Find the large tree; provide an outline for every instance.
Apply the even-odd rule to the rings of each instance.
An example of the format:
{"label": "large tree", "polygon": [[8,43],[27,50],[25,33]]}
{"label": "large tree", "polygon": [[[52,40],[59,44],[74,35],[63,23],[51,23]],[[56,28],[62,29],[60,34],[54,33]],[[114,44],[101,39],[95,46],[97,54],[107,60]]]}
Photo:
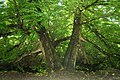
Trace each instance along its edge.
{"label": "large tree", "polygon": [[[18,62],[23,58],[28,55],[35,53],[36,57],[41,51],[48,69],[48,71],[57,70],[63,69],[71,71],[75,70],[76,66],[76,61],[80,62],[80,66],[84,65],[88,65],[93,67],[92,65],[102,66],[107,65],[106,67],[108,67],[119,68],[120,64],[119,65],[120,55],[119,56],[120,48],[119,50],[120,44],[119,39],[120,33],[119,18],[120,16],[119,3],[118,1],[110,0],[111,1],[105,0],[89,0],[91,1],[83,0],[70,0],[72,1],[66,0],[53,0],[55,1],[47,0],[6,0],[5,2],[1,1],[0,12],[0,47],[0,54],[1,54],[0,58],[1,62],[0,65],[4,65],[9,64],[9,65],[14,64]],[[97,58],[98,62],[95,61]],[[35,50],[40,49],[37,51]]]}

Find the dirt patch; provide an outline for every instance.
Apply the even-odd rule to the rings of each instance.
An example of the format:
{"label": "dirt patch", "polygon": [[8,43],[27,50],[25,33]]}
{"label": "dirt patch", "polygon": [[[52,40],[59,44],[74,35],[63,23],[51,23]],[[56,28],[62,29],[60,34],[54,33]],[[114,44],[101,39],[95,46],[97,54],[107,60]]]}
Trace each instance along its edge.
{"label": "dirt patch", "polygon": [[0,80],[23,80],[24,78],[33,77],[34,75],[30,73],[25,73],[13,72],[1,72],[0,75]]}
{"label": "dirt patch", "polygon": [[115,73],[102,72],[98,72],[94,73],[95,72],[88,73],[80,72],[76,72],[72,73],[74,72],[61,71],[59,72],[54,72],[50,74],[46,75],[40,76],[30,73],[25,73],[11,72],[1,72],[0,75],[0,80],[120,80],[120,74],[118,73],[113,72]]}

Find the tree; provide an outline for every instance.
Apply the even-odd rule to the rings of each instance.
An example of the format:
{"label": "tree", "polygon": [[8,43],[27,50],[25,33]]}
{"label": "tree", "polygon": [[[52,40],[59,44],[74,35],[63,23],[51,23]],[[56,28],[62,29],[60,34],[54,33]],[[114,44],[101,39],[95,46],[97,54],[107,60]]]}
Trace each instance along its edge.
{"label": "tree", "polygon": [[[33,54],[36,49],[42,48],[38,51],[34,53],[38,56],[38,54],[42,52],[42,55],[44,55],[44,59],[48,68],[48,71],[56,71],[62,69],[62,68],[66,70],[71,71],[75,70],[76,66],[76,61],[78,61],[80,66],[85,65],[92,65],[96,67],[95,65],[99,66],[99,69],[103,68],[101,67],[108,68],[119,68],[120,64],[120,58],[119,51],[120,53],[119,45],[120,47],[119,37],[120,33],[119,18],[119,3],[118,1],[96,0],[86,1],[88,0],[74,0],[70,1],[64,0],[57,1],[57,0],[53,1],[37,0],[9,0],[5,2],[5,3],[1,1],[0,16],[1,20],[0,25],[1,25],[0,32],[0,40],[2,44],[0,44],[1,48],[0,47],[1,53],[2,54],[0,57],[2,66],[4,62],[6,62],[12,64],[16,64],[17,61],[20,61],[23,56],[27,54]],[[39,42],[39,46],[35,44]],[[98,62],[95,61],[97,58]],[[111,33],[114,32],[114,34]],[[9,56],[12,55],[11,57]]]}

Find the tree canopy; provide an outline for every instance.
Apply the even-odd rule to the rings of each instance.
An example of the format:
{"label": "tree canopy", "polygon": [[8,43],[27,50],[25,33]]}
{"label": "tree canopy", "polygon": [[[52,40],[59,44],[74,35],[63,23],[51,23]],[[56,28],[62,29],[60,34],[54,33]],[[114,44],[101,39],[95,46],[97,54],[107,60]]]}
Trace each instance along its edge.
{"label": "tree canopy", "polygon": [[[120,69],[120,4],[119,0],[0,0],[0,69],[3,70],[3,68],[9,68],[8,65],[14,69],[20,70],[24,71],[26,69],[21,69],[25,66],[33,66],[32,70],[40,69],[44,67],[49,70],[56,70],[63,69],[72,70],[76,69],[85,70],[89,69],[90,70],[109,69],[113,68],[116,69]],[[28,60],[27,56],[32,56]],[[23,65],[24,62],[27,65]],[[23,59],[26,58],[26,60]],[[13,66],[14,63],[14,68]]]}

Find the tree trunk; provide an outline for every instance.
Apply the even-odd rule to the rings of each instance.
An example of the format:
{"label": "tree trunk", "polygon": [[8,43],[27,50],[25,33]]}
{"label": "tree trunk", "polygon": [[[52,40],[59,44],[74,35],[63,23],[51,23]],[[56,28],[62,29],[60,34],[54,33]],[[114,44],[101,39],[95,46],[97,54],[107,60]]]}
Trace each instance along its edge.
{"label": "tree trunk", "polygon": [[89,62],[86,52],[85,46],[82,44],[80,44],[80,45],[77,56],[76,65],[81,66],[86,65],[84,64],[89,64]]}
{"label": "tree trunk", "polygon": [[70,71],[75,69],[76,58],[77,52],[78,54],[78,49],[80,45],[80,41],[81,31],[81,13],[82,12],[78,11],[75,13],[74,22],[73,29],[71,38],[69,43],[68,48],[64,57],[64,62],[63,63],[66,70]]}
{"label": "tree trunk", "polygon": [[60,59],[59,58],[55,51],[54,47],[50,38],[45,28],[46,27],[42,27],[40,31],[39,32],[40,39],[43,49],[44,47],[45,58],[48,68],[49,68],[48,71],[50,71],[54,70],[55,71],[60,69],[61,67]]}

